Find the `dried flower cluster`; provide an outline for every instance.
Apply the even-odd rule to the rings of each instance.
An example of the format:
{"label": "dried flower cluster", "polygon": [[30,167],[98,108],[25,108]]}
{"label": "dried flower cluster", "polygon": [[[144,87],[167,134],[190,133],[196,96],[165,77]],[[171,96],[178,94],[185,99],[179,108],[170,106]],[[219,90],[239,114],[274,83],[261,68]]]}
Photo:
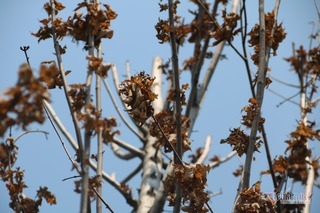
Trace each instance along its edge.
{"label": "dried flower cluster", "polygon": [[[15,86],[8,89],[4,92],[5,97],[1,97],[0,102],[0,136],[4,136],[5,133],[8,128],[14,125],[21,126],[24,130],[30,124],[34,122],[43,123],[45,119],[43,112],[43,107],[42,100],[49,100],[49,94],[46,87],[41,83],[41,78],[37,78],[33,75],[32,71],[28,65],[24,63],[20,68],[18,72],[19,78]],[[44,71],[42,69],[39,76],[43,75]]]}
{"label": "dried flower cluster", "polygon": [[169,193],[167,199],[169,202],[169,206],[175,206],[175,201],[176,195],[173,190],[174,188],[175,181],[177,181],[177,184],[180,184],[182,189],[182,202],[184,206],[180,207],[182,211],[190,213],[195,212],[208,212],[208,209],[204,206],[209,200],[208,194],[205,190],[205,186],[207,185],[207,173],[210,169],[210,166],[204,166],[199,164],[192,166],[188,164],[184,165],[174,165],[174,175],[172,176],[169,175],[165,181],[164,179],[164,183],[165,191]]}
{"label": "dried flower cluster", "polygon": [[237,212],[242,213],[253,212],[251,213],[258,212],[265,212],[276,213],[276,211],[275,207],[276,201],[275,201],[267,195],[262,193],[260,189],[260,186],[261,182],[256,182],[253,186],[246,190],[240,193],[240,197],[241,201],[237,204],[236,208]]}
{"label": "dried flower cluster", "polygon": [[[276,171],[280,175],[287,173],[288,177],[292,178],[296,181],[300,181],[305,185],[307,180],[308,174],[308,170],[307,166],[306,157],[311,157],[311,150],[307,148],[306,144],[309,138],[311,140],[317,139],[315,140],[320,140],[320,130],[313,130],[315,123],[310,123],[312,124],[306,126],[302,123],[300,123],[295,131],[291,132],[290,136],[291,136],[289,140],[285,141],[288,145],[286,152],[289,152],[289,155],[287,157],[281,156],[274,160],[273,166],[275,173]],[[319,159],[314,159],[311,163],[314,169],[315,174],[315,178],[318,178],[319,176],[318,170],[320,170]],[[268,171],[263,173],[270,173]]]}
{"label": "dried flower cluster", "polygon": [[[249,101],[250,104],[242,109],[242,113],[243,112],[247,113],[244,115],[242,115],[242,120],[241,124],[245,125],[246,127],[250,128],[252,127],[252,123],[257,113],[257,108],[259,107],[256,100],[254,98],[250,98]],[[260,118],[260,119],[258,127],[258,131],[260,132],[262,131],[262,127],[265,121],[265,119],[261,117]]]}
{"label": "dried flower cluster", "polygon": [[[155,115],[155,118],[165,134],[167,138],[173,147],[176,147],[176,122],[174,118],[173,113],[172,111],[168,112],[162,112]],[[164,147],[164,152],[169,152],[173,151],[165,138],[162,133],[155,121],[150,121],[150,134],[158,139],[157,142],[157,146],[161,146]],[[184,152],[191,149],[190,145],[190,141],[187,135],[188,129],[190,125],[190,122],[188,118],[184,116],[182,116],[182,130],[183,152]]]}
{"label": "dried flower cluster", "polygon": [[[237,152],[240,157],[245,153],[246,153],[248,148],[249,142],[249,136],[246,134],[245,134],[243,130],[240,130],[240,128],[235,128],[232,130],[230,130],[230,134],[227,139],[222,139],[220,142],[221,144],[226,143],[231,145],[229,146],[233,146],[233,150],[237,151]],[[254,151],[258,151],[259,153],[259,149],[261,145],[262,141],[258,141],[255,145]],[[257,137],[256,140],[260,139],[260,137]]]}
{"label": "dried flower cluster", "polygon": [[231,42],[232,41],[234,36],[238,34],[241,30],[240,28],[236,29],[237,25],[237,21],[240,20],[240,16],[238,14],[234,13],[227,14],[226,10],[223,10],[222,12],[223,24],[220,26],[214,29],[212,33],[210,33],[211,36],[216,39],[216,43],[215,41],[213,45],[216,45],[222,41],[227,41]]}
{"label": "dried flower cluster", "polygon": [[[49,90],[50,89],[54,89],[59,86],[60,90],[62,86],[63,88],[63,83],[59,70],[54,61],[44,61],[46,62],[42,62],[40,68],[40,80],[43,82],[45,82]],[[67,71],[66,70],[65,75],[67,75],[72,71]]]}
{"label": "dried flower cluster", "polygon": [[[60,18],[55,18],[51,23],[53,7],[48,3],[45,4],[44,7],[47,12],[49,17],[39,21],[44,26],[41,26],[37,33],[32,33],[36,38],[37,36],[39,42],[48,38],[51,38],[54,31],[58,39],[62,39],[67,35],[71,36],[74,40],[88,42],[89,33],[95,37],[95,46],[97,46],[103,38],[112,38],[113,34],[113,30],[110,29],[110,21],[116,18],[117,14],[111,9],[109,5],[103,4],[104,9],[101,9],[99,5],[91,3],[85,1],[78,4],[74,11],[75,11],[73,17],[69,17],[65,22]],[[55,16],[60,11],[66,8],[59,2],[54,0]],[[79,12],[82,9],[86,9],[86,14]]]}
{"label": "dried flower cluster", "polygon": [[320,47],[318,47],[311,49],[307,52],[306,51],[303,47],[304,46],[300,46],[296,51],[296,55],[285,59],[285,60],[289,62],[298,75],[300,75],[304,76],[310,74],[315,74],[319,79],[320,75]]}
{"label": "dried flower cluster", "polygon": [[[286,33],[283,28],[281,23],[278,25],[275,21],[274,12],[265,14],[265,30],[266,42],[266,46],[272,48],[273,52],[273,55],[276,56],[276,51],[278,48],[280,43],[285,39],[286,35]],[[255,52],[251,57],[252,61],[253,60],[254,64],[258,66],[259,62],[259,48],[260,50],[259,44],[259,40],[260,34],[259,36],[260,25],[256,24],[253,28],[248,34],[251,37],[248,41],[249,44],[254,47],[254,52]],[[272,36],[272,32],[273,30],[274,34]]]}
{"label": "dried flower cluster", "polygon": [[42,200],[45,199],[47,203],[51,205],[56,204],[56,196],[49,192],[47,187],[42,187],[37,191],[37,195],[35,199],[32,199],[24,195],[23,190],[28,187],[24,181],[24,172],[18,167],[14,168],[15,163],[17,159],[17,152],[18,148],[15,144],[14,138],[9,137],[5,143],[0,143],[0,171],[1,181],[6,182],[6,186],[9,192],[11,202],[9,204],[10,208],[17,212],[39,212],[39,207],[42,203]]}
{"label": "dried flower cluster", "polygon": [[155,79],[150,76],[144,72],[140,72],[138,75],[132,76],[130,80],[126,80],[121,83],[119,87],[120,87],[119,92],[123,98],[123,102],[129,107],[128,112],[139,125],[143,125],[148,118],[152,116],[154,112],[154,108],[152,106],[152,102],[157,98],[156,94],[152,92],[151,87]]}
{"label": "dried flower cluster", "polygon": [[83,128],[89,132],[93,135],[95,135],[100,132],[102,132],[102,137],[104,144],[112,141],[115,134],[120,134],[119,130],[113,130],[117,125],[116,119],[112,117],[108,118],[103,118],[100,111],[99,111],[91,104],[85,104],[86,94],[84,89],[85,85],[81,84],[71,85],[71,89],[69,90],[68,94],[72,100],[72,109],[76,114],[79,121],[83,123]]}

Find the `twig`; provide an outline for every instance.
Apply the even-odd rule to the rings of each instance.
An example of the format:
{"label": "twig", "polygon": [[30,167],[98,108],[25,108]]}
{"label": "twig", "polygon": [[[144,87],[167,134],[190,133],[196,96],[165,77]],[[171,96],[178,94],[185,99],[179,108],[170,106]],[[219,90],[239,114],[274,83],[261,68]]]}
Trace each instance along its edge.
{"label": "twig", "polygon": [[127,60],[125,64],[126,66],[126,70],[125,68],[126,72],[126,74],[128,81],[131,77],[130,68],[130,64],[128,60]]}
{"label": "twig", "polygon": [[127,177],[123,179],[120,183],[124,184],[131,180],[137,173],[138,175],[138,172],[140,172],[143,166],[142,167],[142,163],[140,163],[138,167],[130,173]]}
{"label": "twig", "polygon": [[184,166],[184,164],[182,160],[173,146],[164,132],[162,128],[155,117],[154,116],[153,114],[152,117],[157,126],[160,130],[163,136],[167,143],[170,147],[170,150],[171,148],[174,154],[174,157],[178,159],[177,160],[180,162],[178,163]]}
{"label": "twig", "polygon": [[216,196],[224,194],[223,193],[221,188],[218,192],[215,192],[210,195],[210,198],[216,197]]}
{"label": "twig", "polygon": [[[137,154],[138,149],[137,149],[134,147],[132,148],[136,149],[136,151],[132,152],[130,151],[132,150],[131,147],[129,149],[131,150],[127,153],[123,153],[120,149],[119,147],[120,147],[117,143],[111,142],[110,141],[111,145],[111,148],[116,156],[120,158],[121,159],[125,160],[129,160],[136,157],[142,158],[144,155],[144,153],[140,150],[141,151]],[[128,148],[126,145],[125,147],[128,149]]]}
{"label": "twig", "polygon": [[297,96],[300,92],[299,93],[287,98],[287,97],[284,96],[269,88],[267,90],[276,95],[284,99],[285,100],[281,101],[278,105],[277,103],[277,107],[281,106],[283,104],[288,101],[289,102],[299,106],[299,103],[296,102],[292,100],[291,99]]}
{"label": "twig", "polygon": [[270,74],[269,73],[270,78],[275,81],[282,84],[290,87],[297,88],[299,89],[300,87],[297,85],[291,84],[281,80],[275,77]]}
{"label": "twig", "polygon": [[45,134],[46,140],[47,138],[47,134],[48,136],[49,132],[41,130],[27,130],[29,131],[25,131],[18,135],[14,141],[15,143],[23,136],[30,133],[41,133]]}
{"label": "twig", "polygon": [[66,181],[67,180],[81,177],[81,175],[76,175],[78,176],[67,177],[69,178],[65,178],[61,181]]}
{"label": "twig", "polygon": [[103,198],[99,192],[94,188],[92,188],[92,189],[96,195],[97,195],[99,199],[98,200],[102,201],[102,202],[111,213],[115,213],[114,212],[111,208]]}
{"label": "twig", "polygon": [[43,99],[42,103],[46,114],[50,122],[50,123],[59,139],[64,150],[67,156],[73,167],[74,168],[76,169],[79,174],[81,174],[81,173],[77,165],[77,164],[72,158],[66,146],[66,145],[57,129],[49,113],[45,103],[48,103],[44,100]]}
{"label": "twig", "polygon": [[136,147],[129,144],[115,137],[113,139],[113,143],[114,143],[125,149],[130,152],[134,154],[138,157],[143,158],[145,154],[143,151],[137,148]]}
{"label": "twig", "polygon": [[235,156],[237,152],[235,151],[230,152],[226,157],[225,157],[221,159],[218,160],[220,161],[215,161],[209,164],[210,167],[213,168],[217,167],[218,166],[223,163],[227,162],[229,160],[234,156]]}
{"label": "twig", "polygon": [[[53,109],[49,103],[48,102],[46,106],[48,110],[48,111],[56,124],[60,130],[67,139],[71,145],[74,149],[74,150],[78,150],[78,146],[76,142],[70,134],[66,129],[65,127],[58,117]],[[124,196],[127,201],[127,203],[136,209],[137,207],[137,201],[133,199],[131,195],[122,190],[120,183],[119,183],[109,176],[106,172],[102,171],[102,175],[103,179],[113,186],[116,189]],[[91,168],[93,168],[96,172],[97,166],[91,159],[90,160],[89,158],[89,163]]]}
{"label": "twig", "polygon": [[[129,205],[136,209],[138,205],[138,202],[135,200],[133,198],[131,194],[122,189],[121,184],[109,176],[106,172],[102,171],[102,175],[103,179],[113,186],[116,189],[123,195]],[[89,160],[89,164],[91,168],[95,170],[97,169],[97,165],[91,160]]]}

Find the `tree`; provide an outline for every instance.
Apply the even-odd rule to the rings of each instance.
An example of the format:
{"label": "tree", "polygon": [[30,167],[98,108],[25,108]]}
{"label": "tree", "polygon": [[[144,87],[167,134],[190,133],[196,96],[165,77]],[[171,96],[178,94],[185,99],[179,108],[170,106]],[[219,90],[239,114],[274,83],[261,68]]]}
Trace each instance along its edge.
{"label": "tree", "polygon": [[[59,129],[56,133],[65,151],[76,179],[76,191],[81,194],[80,210],[87,213],[90,208],[88,194],[96,200],[97,212],[101,211],[102,205],[112,210],[112,203],[105,203],[101,189],[102,178],[116,189],[133,209],[139,212],[161,212],[166,198],[176,213],[180,210],[181,198],[183,211],[199,212],[211,209],[207,183],[208,171],[236,155],[246,157],[234,209],[241,212],[260,207],[262,209],[301,208],[301,206],[283,206],[269,199],[261,197],[260,181],[251,187],[253,151],[261,151],[260,146],[264,145],[269,165],[264,174],[270,174],[274,188],[283,193],[280,180],[288,181],[287,177],[307,185],[308,191],[312,186],[312,180],[318,177],[318,162],[312,158],[310,150],[306,144],[308,140],[319,139],[319,131],[315,122],[308,122],[306,115],[317,102],[317,98],[313,99],[319,74],[319,53],[316,47],[307,51],[300,49],[286,60],[291,63],[299,78],[301,119],[296,130],[291,133],[288,141],[287,156],[280,156],[272,161],[264,121],[260,112],[265,89],[272,82],[268,64],[271,49],[274,56],[285,35],[282,25],[277,22],[278,10],[276,5],[273,12],[267,13],[263,7],[264,3],[260,0],[259,23],[249,31],[246,4],[243,0],[238,13],[239,1],[234,1],[232,8],[221,12],[221,18],[216,18],[219,11],[227,2],[217,1],[210,5],[200,1],[192,2],[196,12],[191,12],[193,18],[189,24],[178,17],[179,2],[159,3],[160,9],[166,15],[156,23],[157,37],[160,43],[170,43],[171,50],[169,63],[164,63],[158,57],[154,59],[151,75],[141,71],[120,83],[115,65],[102,60],[101,42],[103,38],[113,38],[112,21],[118,17],[110,6],[95,2],[78,4],[74,14],[68,19],[60,19],[59,15],[63,12],[64,7],[60,2],[52,1],[44,5],[49,17],[40,21],[42,25],[38,32],[32,33],[40,40],[53,40],[56,60],[42,63],[38,75],[34,74],[29,64],[20,67],[18,84],[6,91],[6,98],[1,101],[2,116],[1,136],[9,135],[1,145],[1,161],[3,180],[15,185],[13,176],[6,180],[7,174],[23,176],[19,169],[12,173],[11,169],[15,160],[17,138],[12,137],[11,128],[15,126],[26,128],[33,122],[43,123],[47,113],[53,128]],[[191,136],[213,74],[219,61],[225,57],[221,51],[227,44],[241,60],[249,80],[249,104],[242,109],[241,128],[230,128],[230,135],[221,140],[221,143],[229,143],[234,150],[224,158],[213,156],[210,163],[204,161],[208,155],[211,139],[208,135],[205,148],[195,149],[189,161],[181,155],[190,148]],[[63,52],[68,54],[68,50],[61,43],[69,36],[83,46],[87,54],[88,68],[85,84],[67,84],[69,71],[64,70]],[[134,169],[127,172],[127,176],[122,182],[102,171],[103,143],[108,145],[117,157],[127,160],[138,159]],[[37,194],[39,199],[33,201],[21,195],[24,185],[23,180],[19,178],[20,190],[10,188],[12,203],[19,207],[37,209],[43,197],[51,204],[55,203],[54,196],[45,188],[40,188]],[[64,126],[50,105],[48,89],[62,89],[66,101],[66,106],[73,122],[71,126]],[[113,102],[120,116],[117,120],[104,115],[110,106],[102,109],[100,89],[104,86],[110,95],[112,101],[116,99],[106,80],[107,76],[113,79],[124,105],[120,106]],[[141,144],[134,146],[118,138],[120,128],[116,125],[120,118]],[[139,193],[133,193],[128,181],[142,171]],[[193,55],[182,63],[179,55],[185,44],[194,46]],[[161,77],[161,73],[166,73],[168,90],[163,96]],[[188,69],[192,75],[189,84],[179,83],[179,76],[187,75]],[[251,57],[253,65],[249,59],[246,39],[253,48]],[[234,42],[238,37],[244,46],[236,47]],[[65,142],[69,142],[74,149],[71,154]],[[252,76],[253,66],[259,67],[257,74]],[[131,121],[124,115],[123,108],[129,113]],[[98,145],[97,150],[92,150],[96,139]],[[129,130],[120,130],[123,136]],[[89,172],[90,165],[96,173]],[[21,49],[27,54],[27,46]],[[295,158],[296,152],[301,153]],[[313,177],[309,171],[314,171]],[[93,89],[95,81],[95,94]]]}

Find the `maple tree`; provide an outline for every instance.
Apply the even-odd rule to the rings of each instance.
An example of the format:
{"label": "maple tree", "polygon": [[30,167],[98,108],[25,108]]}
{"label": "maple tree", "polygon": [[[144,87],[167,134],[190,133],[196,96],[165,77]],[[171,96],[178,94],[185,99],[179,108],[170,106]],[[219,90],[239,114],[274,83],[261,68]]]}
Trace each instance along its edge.
{"label": "maple tree", "polygon": [[[235,0],[231,1],[221,0],[212,1],[192,0],[191,3],[196,7],[196,11],[189,11],[192,18],[188,24],[179,14],[179,8],[182,2],[178,0],[159,1],[159,11],[162,16],[155,25],[156,38],[160,44],[170,46],[170,59],[165,63],[158,57],[154,59],[152,72],[141,71],[120,82],[116,65],[104,61],[102,51],[102,42],[106,39],[112,39],[114,35],[112,24],[118,15],[109,4],[102,4],[99,0],[85,1],[76,4],[73,14],[65,19],[58,15],[66,8],[61,1],[51,0],[43,6],[48,16],[40,21],[40,29],[32,34],[40,42],[53,41],[55,59],[42,62],[37,75],[29,63],[28,46],[20,47],[26,56],[27,63],[20,66],[16,85],[5,90],[0,101],[0,135],[2,139],[0,146],[0,175],[8,190],[11,201],[8,206],[17,212],[38,212],[43,200],[52,205],[57,203],[55,195],[45,186],[39,188],[35,199],[28,198],[22,191],[28,186],[24,181],[24,170],[14,165],[18,157],[17,139],[30,132],[28,128],[33,123],[43,124],[47,118],[59,139],[70,162],[70,167],[75,174],[74,191],[80,194],[80,213],[91,212],[91,201],[94,200],[96,212],[102,212],[104,207],[113,213],[112,204],[105,200],[102,189],[105,184],[110,184],[117,192],[123,196],[127,204],[136,212],[162,212],[166,204],[175,212],[213,212],[214,206],[209,202],[213,198],[208,180],[209,172],[236,155],[245,157],[245,162],[232,175],[241,177],[232,209],[235,212],[251,212],[310,211],[310,204],[302,205],[289,205],[270,198],[261,188],[264,183],[260,181],[250,185],[252,163],[259,154],[253,156],[254,152],[261,153],[261,147],[265,147],[268,167],[260,173],[270,178],[276,194],[287,193],[283,187],[290,179],[304,185],[306,194],[312,194],[313,188],[319,176],[319,157],[313,155],[309,145],[310,141],[320,141],[320,131],[317,120],[309,120],[308,115],[313,113],[319,101],[316,97],[320,76],[320,50],[318,46],[305,50],[302,46],[293,52],[293,56],[285,59],[298,77],[300,101],[299,106],[301,115],[296,128],[285,142],[287,147],[283,154],[272,159],[265,124],[268,118],[262,117],[264,93],[272,84],[270,60],[277,56],[277,51],[286,37],[285,26],[277,21],[280,1],[277,1],[272,11],[266,13],[263,0],[259,0],[259,21],[248,31],[246,1]],[[239,127],[230,128],[230,134],[220,141],[220,144],[228,144],[233,148],[225,159],[216,155],[205,161],[209,154],[212,137],[208,136],[205,146],[192,151],[193,141],[191,137],[200,110],[204,101],[213,74],[219,61],[225,57],[222,53],[223,48],[228,45],[242,61],[249,80],[251,96],[247,99],[249,104],[240,109],[242,115]],[[68,85],[71,71],[64,69],[63,56],[68,53],[67,47],[62,45],[62,41],[69,39],[83,46],[87,54],[87,73],[85,81]],[[103,171],[104,147],[110,147],[116,157],[127,160],[136,159],[140,161],[138,166],[127,173],[127,177],[121,181]],[[62,90],[73,126],[67,127],[60,121],[51,104],[50,90]],[[102,106],[102,85],[106,89],[121,121],[126,125],[127,129],[118,126],[118,118],[105,116]],[[142,144],[139,148],[119,139],[125,131],[130,131]],[[194,45],[193,55],[181,62],[179,51],[185,45]],[[130,185],[130,180],[141,173],[140,187],[137,196]],[[107,78],[113,79],[118,95],[114,95],[107,82]],[[186,73],[190,74],[190,82],[181,84],[180,77]],[[13,139],[12,129],[18,127],[24,133]],[[165,75],[168,86],[167,93],[163,95],[162,79]],[[241,50],[233,44],[238,37],[242,43]],[[249,59],[247,54],[248,48],[252,48],[253,53]],[[250,66],[256,66],[257,72],[253,75]],[[312,36],[311,40],[319,39],[319,34]],[[117,103],[117,96],[122,103],[121,108]],[[199,79],[206,68],[203,79]],[[92,151],[93,146],[97,147],[96,152]],[[74,137],[68,132],[75,131]],[[123,113],[128,113],[130,120]]]}

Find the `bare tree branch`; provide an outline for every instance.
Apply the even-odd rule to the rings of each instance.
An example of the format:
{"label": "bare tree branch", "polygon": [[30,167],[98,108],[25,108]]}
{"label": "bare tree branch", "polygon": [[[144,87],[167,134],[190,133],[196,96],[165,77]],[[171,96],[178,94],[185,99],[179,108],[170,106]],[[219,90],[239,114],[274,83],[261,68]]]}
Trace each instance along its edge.
{"label": "bare tree branch", "polygon": [[212,136],[210,135],[209,134],[206,138],[205,145],[201,155],[197,160],[195,164],[195,165],[198,164],[203,164],[209,153],[212,139]]}
{"label": "bare tree branch", "polygon": [[[113,143],[121,147],[129,152],[128,156],[133,155],[131,156],[136,157],[143,158],[145,155],[145,153],[141,150],[115,137],[114,138],[113,142],[110,143],[114,144]],[[112,145],[113,146],[112,148],[116,150],[113,150],[119,153],[119,151],[116,147]]]}
{"label": "bare tree branch", "polygon": [[[128,111],[128,110],[127,106],[123,103],[122,99],[119,93],[119,85],[120,85],[117,69],[118,68],[114,65],[112,65],[111,68],[113,79],[116,91],[117,91],[122,103],[125,110]],[[132,121],[136,126],[143,134],[144,135],[146,135],[148,132],[147,128],[144,127],[139,125],[135,122],[131,116],[130,117]]]}
{"label": "bare tree branch", "polygon": [[[201,108],[204,102],[208,87],[212,78],[213,74],[216,69],[218,63],[225,44],[225,41],[221,41],[216,47],[216,49],[210,62],[205,73],[201,84],[196,95],[196,103],[190,104],[190,102],[188,107],[190,107],[188,116],[190,120],[190,126],[188,134],[190,138],[193,128],[193,127],[198,116],[199,111]],[[231,11],[235,13],[237,12],[238,7],[240,0],[233,0],[232,7]],[[218,26],[215,19],[211,19],[214,20],[215,25]],[[210,15],[208,11],[206,12]]]}
{"label": "bare tree branch", "polygon": [[145,142],[145,139],[142,133],[137,131],[128,121],[125,117],[120,109],[119,105],[118,105],[114,96],[106,80],[104,78],[103,81],[102,81],[109,95],[114,106],[120,117],[124,123],[140,140]]}
{"label": "bare tree branch", "polygon": [[[54,27],[52,27],[52,35],[56,57],[57,57],[58,66],[63,84],[65,86],[63,86],[65,97],[67,101],[69,111],[72,116],[72,119],[74,127],[76,134],[79,151],[81,154],[83,151],[83,145],[81,133],[77,118],[75,112],[73,112],[72,107],[71,100],[69,96],[68,95],[68,85],[66,79],[61,57],[58,39],[57,39]],[[52,6],[51,17],[51,23],[53,26],[53,23],[56,17],[55,16],[55,2],[54,0],[50,0],[51,8]],[[80,160],[83,162],[83,159]]]}
{"label": "bare tree branch", "polygon": [[246,154],[246,158],[243,173],[243,181],[240,185],[239,192],[241,192],[245,189],[248,189],[250,184],[251,168],[253,153],[256,141],[256,137],[260,120],[261,114],[261,109],[263,101],[266,76],[267,63],[266,58],[266,41],[265,30],[266,32],[265,23],[264,0],[259,0],[259,22],[260,26],[259,31],[259,64],[258,69],[257,90],[256,95],[257,107],[256,114],[253,121],[249,138],[249,142],[248,147]]}
{"label": "bare tree branch", "polygon": [[143,167],[142,168],[142,163],[140,163],[138,167],[134,170],[125,178],[120,182],[123,184],[124,184],[131,180],[134,176],[140,172]]}
{"label": "bare tree branch", "polygon": [[221,165],[221,164],[226,162],[236,155],[237,152],[235,151],[233,151],[229,153],[226,157],[219,159],[219,161],[215,161],[209,164],[210,167],[213,168],[217,167],[217,166]]}

